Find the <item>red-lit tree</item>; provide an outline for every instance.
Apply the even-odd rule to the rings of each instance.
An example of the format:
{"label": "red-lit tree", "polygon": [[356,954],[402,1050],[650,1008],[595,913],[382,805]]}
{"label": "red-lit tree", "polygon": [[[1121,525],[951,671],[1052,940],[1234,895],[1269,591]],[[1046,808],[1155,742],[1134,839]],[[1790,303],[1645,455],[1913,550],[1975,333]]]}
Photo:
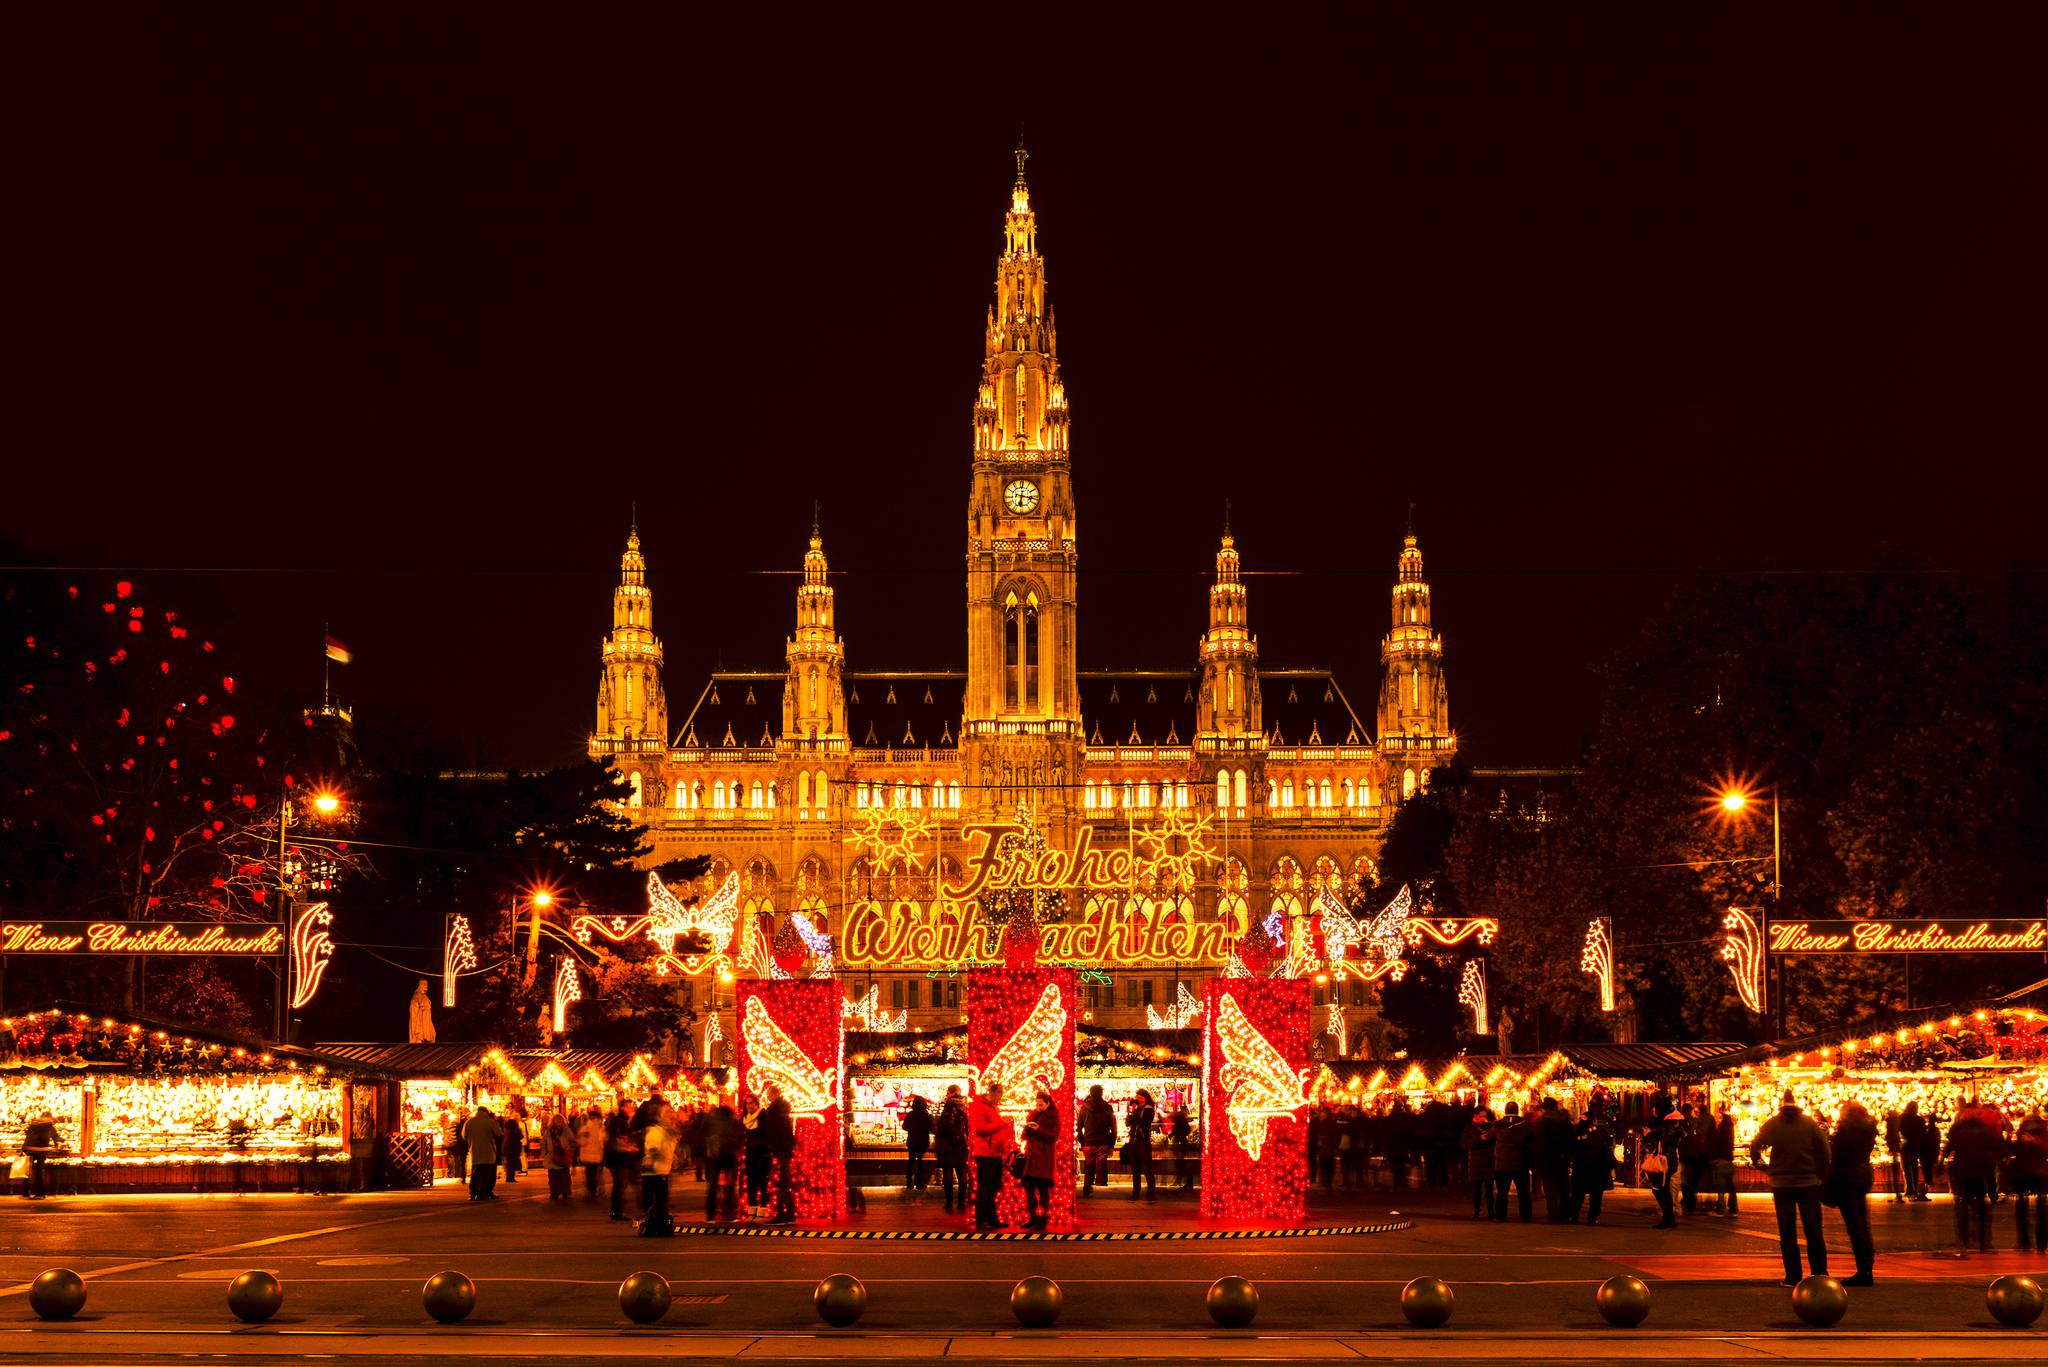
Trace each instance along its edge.
{"label": "red-lit tree", "polygon": [[[244,700],[214,641],[189,629],[174,612],[151,606],[130,580],[93,585],[13,585],[0,600],[4,624],[6,692],[0,701],[0,890],[11,916],[52,919],[268,920],[276,917],[280,869],[307,868],[307,852],[277,840],[281,808],[304,788],[266,756],[266,728],[242,715]],[[125,1010],[140,1009],[141,963],[129,959],[116,967],[45,965],[44,990],[118,991]]]}

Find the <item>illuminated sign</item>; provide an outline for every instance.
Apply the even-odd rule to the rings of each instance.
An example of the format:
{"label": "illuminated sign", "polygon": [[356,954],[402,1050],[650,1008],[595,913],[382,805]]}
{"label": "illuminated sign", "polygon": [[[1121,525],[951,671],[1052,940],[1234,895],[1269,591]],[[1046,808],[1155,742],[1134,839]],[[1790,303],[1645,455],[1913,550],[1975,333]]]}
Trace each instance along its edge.
{"label": "illuminated sign", "polygon": [[333,914],[323,902],[308,905],[298,916],[293,928],[291,968],[293,987],[291,1006],[296,1010],[308,1005],[318,991],[336,947],[326,928],[333,922]]}
{"label": "illuminated sign", "polygon": [[1937,921],[1827,921],[1772,922],[1767,931],[1769,952],[1790,954],[2048,952],[2048,926],[2039,920]]}
{"label": "illuminated sign", "polygon": [[275,955],[285,948],[285,935],[279,926],[247,923],[86,921],[0,922],[0,953],[43,955]]}

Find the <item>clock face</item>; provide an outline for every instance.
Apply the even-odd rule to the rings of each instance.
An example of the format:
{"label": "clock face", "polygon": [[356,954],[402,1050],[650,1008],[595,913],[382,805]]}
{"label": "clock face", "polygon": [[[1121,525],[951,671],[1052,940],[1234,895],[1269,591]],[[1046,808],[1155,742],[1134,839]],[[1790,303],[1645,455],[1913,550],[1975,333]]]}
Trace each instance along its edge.
{"label": "clock face", "polygon": [[1004,495],[1005,503],[1009,510],[1018,514],[1028,514],[1036,508],[1039,498],[1038,488],[1032,481],[1020,479],[1012,482],[1007,486]]}

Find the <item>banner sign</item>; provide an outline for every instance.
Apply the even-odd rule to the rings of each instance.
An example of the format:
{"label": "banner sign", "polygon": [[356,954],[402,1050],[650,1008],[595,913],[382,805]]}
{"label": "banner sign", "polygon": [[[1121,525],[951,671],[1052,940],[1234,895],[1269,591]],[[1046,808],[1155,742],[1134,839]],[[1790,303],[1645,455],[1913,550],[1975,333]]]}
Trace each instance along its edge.
{"label": "banner sign", "polygon": [[2048,952],[2048,924],[2037,920],[1931,921],[1831,921],[1773,922],[1768,928],[1769,951],[1786,954]]}
{"label": "banner sign", "polygon": [[286,939],[280,926],[251,923],[91,921],[0,922],[0,953],[44,955],[276,955],[284,949]]}

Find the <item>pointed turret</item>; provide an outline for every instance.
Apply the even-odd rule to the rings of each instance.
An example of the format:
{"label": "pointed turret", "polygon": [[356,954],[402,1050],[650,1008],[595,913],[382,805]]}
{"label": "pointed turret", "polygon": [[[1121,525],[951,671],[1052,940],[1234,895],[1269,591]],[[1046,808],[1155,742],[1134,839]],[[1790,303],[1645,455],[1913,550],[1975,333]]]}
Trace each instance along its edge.
{"label": "pointed turret", "polygon": [[1216,558],[1216,575],[1210,591],[1209,625],[1200,642],[1201,690],[1198,700],[1197,727],[1201,737],[1222,738],[1261,733],[1256,637],[1249,631],[1247,589],[1240,577],[1240,558],[1229,524],[1227,503],[1224,528]]}
{"label": "pointed turret", "polygon": [[783,736],[788,743],[801,748],[844,748],[847,738],[841,675],[844,661],[844,645],[834,626],[834,591],[828,582],[828,568],[816,509],[803,567],[803,578],[797,592],[797,628],[785,646],[788,670],[783,699]]}
{"label": "pointed turret", "polygon": [[601,646],[602,668],[597,700],[596,727],[590,742],[593,754],[665,744],[667,721],[665,699],[661,683],[662,645],[651,629],[651,593],[646,583],[646,567],[637,530],[636,508],[620,565],[620,577],[613,596],[613,628]]}
{"label": "pointed turret", "polygon": [[1407,796],[1425,780],[1428,769],[1449,763],[1455,751],[1455,738],[1449,725],[1442,638],[1433,628],[1430,589],[1423,577],[1423,556],[1412,528],[1412,519],[1398,562],[1397,581],[1392,594],[1392,626],[1382,643],[1383,681],[1378,721],[1382,754],[1388,766],[1387,780]]}

